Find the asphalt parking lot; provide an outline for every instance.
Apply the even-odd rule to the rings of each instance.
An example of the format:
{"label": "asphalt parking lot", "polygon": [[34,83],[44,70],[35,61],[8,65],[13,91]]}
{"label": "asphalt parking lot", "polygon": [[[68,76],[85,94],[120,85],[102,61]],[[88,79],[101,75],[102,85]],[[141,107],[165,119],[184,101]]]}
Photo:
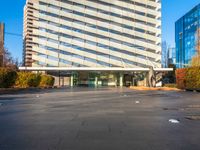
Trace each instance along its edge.
{"label": "asphalt parking lot", "polygon": [[[200,93],[191,92],[165,91],[136,91],[125,88],[101,88],[97,89],[87,88],[69,88],[65,89],[55,89],[24,92],[14,94],[0,95],[0,150],[199,150],[200,148]],[[175,119],[176,123],[169,122],[170,119]]]}

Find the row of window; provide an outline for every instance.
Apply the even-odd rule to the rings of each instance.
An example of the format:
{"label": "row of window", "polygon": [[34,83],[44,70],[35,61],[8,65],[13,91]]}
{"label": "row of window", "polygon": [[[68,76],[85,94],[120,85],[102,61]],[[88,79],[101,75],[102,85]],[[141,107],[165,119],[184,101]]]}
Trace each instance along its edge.
{"label": "row of window", "polygon": [[[96,50],[89,49],[82,47],[80,47],[80,46],[65,42],[58,41],[53,39],[47,38],[40,36],[39,38],[43,40],[44,40],[57,44],[70,48],[70,47],[74,49],[75,50],[85,51],[89,53],[95,54],[96,55],[100,55],[105,57],[107,54],[95,51]],[[108,47],[101,47],[109,50],[111,50],[111,52],[112,54],[112,51],[117,51],[118,52],[122,53],[122,56],[124,52],[125,53],[131,56],[135,56],[139,58],[144,59],[144,61],[145,61],[149,60],[153,62],[156,60],[153,58],[148,58],[147,60],[147,57],[142,55],[135,54],[128,52],[128,53],[125,51],[114,48]],[[118,57],[112,56],[114,59],[119,61],[121,60],[120,56]],[[66,56],[67,55],[72,55],[68,52],[64,52]],[[99,44],[98,46],[100,46]],[[129,61],[128,59],[127,61]]]}
{"label": "row of window", "polygon": [[[69,48],[70,47],[77,50],[80,50],[95,54],[96,54],[96,51],[91,49],[88,49],[84,47],[79,47],[81,46],[74,45],[70,43],[65,42],[56,40],[49,38],[47,38],[43,36],[38,36],[40,40],[41,39],[44,40],[60,45],[64,46]],[[145,60],[146,58],[146,56],[141,55],[132,53],[130,52],[115,48],[110,46],[106,46],[102,44],[97,43],[96,45],[94,42],[91,42],[87,41],[86,43],[91,45],[95,44],[95,46],[99,47],[113,51],[118,52],[124,54],[122,53],[132,56],[136,56],[141,58]],[[101,55],[105,55],[104,53],[100,53],[100,52],[97,54]],[[80,40],[76,38],[75,38],[74,40]],[[85,41],[81,41],[79,42],[83,42]],[[154,60],[153,58],[150,59]]]}
{"label": "row of window", "polygon": [[[79,24],[91,27],[92,28],[97,29],[108,32],[109,33],[117,34],[123,36],[128,37],[132,39],[136,39],[146,43],[155,44],[155,41],[147,40],[149,39],[144,39],[144,38],[132,35],[131,35],[127,33],[122,32],[110,29],[95,25],[88,23],[83,22],[81,21],[68,18],[65,17],[65,20]],[[113,39],[112,38],[104,36],[103,36],[96,33],[93,33],[79,29],[68,26],[61,24],[56,23],[51,21],[48,21],[43,19],[39,19],[40,22],[42,22],[57,26],[57,27],[66,29],[71,30],[72,30],[86,34],[93,35],[91,36],[102,38],[109,39],[107,38]],[[40,11],[41,14],[48,15],[52,16],[51,13],[43,12],[45,11]],[[122,41],[116,40],[118,39],[114,39],[112,40],[120,42]],[[126,45],[130,45],[132,43],[129,43]],[[134,45],[134,46],[139,47],[141,46]]]}
{"label": "row of window", "polygon": [[[146,5],[142,3],[132,1],[128,0],[124,1],[125,0],[118,0],[120,1],[128,3],[133,5],[142,7],[154,10],[156,10],[156,7],[152,6],[146,4]],[[87,0],[89,1],[96,2],[94,3],[101,4],[107,6],[119,8],[124,9],[122,8],[126,9],[127,9],[127,8],[120,6],[116,5],[112,3],[107,2],[99,0]],[[65,0],[60,0],[63,1]]]}
{"label": "row of window", "polygon": [[[79,66],[83,64],[81,64],[77,62],[74,64],[75,63],[69,60],[64,59],[52,56],[40,53],[37,53],[38,56],[48,59],[55,61],[64,63],[64,64],[74,66],[76,63],[79,67],[81,67]],[[110,66],[111,64],[97,60],[91,58],[85,57],[78,55],[70,53],[72,54],[68,55],[72,58],[74,57],[75,58],[82,59],[83,61],[87,61],[95,63],[98,63],[104,66]],[[57,51],[53,50],[56,52],[63,54],[67,53],[67,52],[60,50],[55,50]],[[41,45],[38,47],[45,48],[46,48],[45,46]],[[81,66],[82,68],[84,66]],[[87,67],[86,65],[85,67]]]}
{"label": "row of window", "polygon": [[[130,33],[126,33],[122,32],[112,29],[107,28],[93,24],[81,21],[82,20],[78,20],[74,18],[74,19],[62,16],[61,16],[54,14],[44,11],[40,11],[41,14],[48,15],[52,17],[59,18],[63,19],[70,22],[74,22],[81,25],[92,27],[96,29],[102,30],[108,32],[116,33],[119,34],[123,36],[124,34],[128,34]],[[133,27],[126,25],[121,25],[120,27],[124,28],[138,32],[148,34],[152,36],[156,36],[156,33],[149,31],[141,29],[142,28]]]}
{"label": "row of window", "polygon": [[[77,10],[72,10],[62,7],[55,6],[55,5],[43,2],[40,2],[40,6],[41,5],[47,6],[54,9],[58,9],[65,12],[78,15],[81,16],[82,16],[93,19],[100,21],[109,23],[114,24],[119,26],[120,24],[120,26],[123,25],[117,22],[113,22],[115,21],[105,19],[95,16],[91,14],[90,15],[85,13],[76,11]],[[153,23],[146,22],[142,20],[134,19],[127,16],[122,16],[118,14],[116,14],[112,12],[107,12],[103,10],[99,12],[104,12],[104,14],[106,13],[110,13],[110,15],[115,16],[119,18],[125,19],[130,21],[139,23],[145,25],[151,26],[152,27],[156,27],[156,24],[151,24]],[[94,8],[91,9],[91,7],[88,7],[87,5],[87,7],[94,11]]]}
{"label": "row of window", "polygon": [[[59,24],[54,23],[46,21],[47,20],[40,19],[41,22],[44,22],[51,25],[65,29],[70,30],[68,31],[73,31],[84,34],[92,36],[95,38],[97,37],[101,39],[107,40],[120,44],[126,45],[126,46],[138,48],[142,50],[146,50],[146,48],[138,45],[127,42],[121,41],[122,40],[112,38],[104,35],[99,35],[101,34],[94,33],[87,31],[77,28],[64,25],[58,26]],[[154,44],[156,43],[149,40],[145,39],[141,37],[136,36],[132,36],[128,34],[126,34],[127,36],[125,37],[128,37],[133,40],[136,39],[134,40],[139,40],[143,42],[152,43],[150,44]],[[52,30],[52,32],[53,32],[57,35],[62,36],[65,34],[63,33],[57,32]],[[117,34],[117,33],[118,32],[114,33]],[[118,35],[120,35],[119,32]],[[66,35],[65,36],[66,38]]]}
{"label": "row of window", "polygon": [[[56,52],[61,54],[68,55],[72,57],[78,58],[84,60],[82,61],[86,60],[90,62],[91,62],[103,65],[104,66],[110,67],[112,66],[113,68],[113,64],[108,63],[110,62],[106,62],[99,60],[98,59],[98,55],[103,56],[103,57],[119,61],[122,63],[127,63],[127,65],[136,65],[141,67],[145,67],[145,65],[132,61],[126,59],[120,58],[114,56],[101,53],[101,54],[98,52],[96,52],[97,57],[96,59],[94,58],[85,57],[83,56],[71,53],[58,49],[53,48],[43,45],[40,44],[39,47],[50,51]],[[68,60],[65,60],[65,62],[61,61],[62,59],[44,54],[40,53],[39,56],[44,57],[49,59],[49,58],[55,61],[58,61],[62,62],[66,64],[71,64],[74,63]],[[83,48],[76,46],[72,46],[75,47],[77,51],[78,50],[82,49]],[[118,67],[117,65],[116,67]]]}
{"label": "row of window", "polygon": [[[106,49],[113,50],[111,51],[116,51],[122,53],[124,53],[128,55],[132,55],[130,56],[134,55],[134,52],[131,52],[117,48],[110,45],[101,44],[101,43],[94,42],[88,39],[86,39],[88,40],[84,39],[74,36],[72,36],[70,35],[57,32],[55,32],[55,31],[43,28],[40,28],[41,31],[44,31],[48,33],[54,34],[55,35],[59,35],[57,36],[61,35],[63,37],[75,40],[80,42],[89,44],[93,46],[100,47]],[[70,44],[65,42],[62,42],[61,44],[65,46],[70,47]],[[146,59],[146,57],[142,55],[138,55],[137,53],[137,57],[142,57],[140,58]],[[60,44],[60,42],[61,41],[52,41],[55,42],[53,43]],[[44,37],[39,37],[42,38],[46,40],[48,38]],[[155,59],[151,58],[149,58],[153,61]],[[125,43],[124,41],[122,44]],[[134,47],[133,45],[132,47]],[[135,48],[137,48],[136,46]]]}
{"label": "row of window", "polygon": [[[78,7],[94,11],[95,12],[97,12],[113,16],[129,20],[130,21],[137,21],[137,19],[134,20],[133,18],[127,16],[121,15],[123,14],[118,14],[115,12],[107,11],[100,8],[93,7],[86,5],[81,4],[79,3],[68,1],[63,1],[64,3],[69,4],[73,6],[78,6]],[[143,17],[145,16],[153,19],[157,19],[155,18],[157,17],[151,14],[147,14],[149,13],[139,11],[126,8],[122,8],[118,6],[117,9],[125,11],[130,10],[127,12],[137,14],[137,15],[141,15]],[[58,9],[60,8],[56,6],[56,7],[53,5],[48,3],[48,5],[46,2],[46,4],[44,2],[40,2],[41,5],[45,5],[47,6],[47,4],[49,7],[53,7]],[[60,7],[61,11],[62,10],[66,8]],[[155,24],[151,24],[150,22],[150,25],[155,26]],[[140,21],[138,20],[138,22],[142,22]]]}

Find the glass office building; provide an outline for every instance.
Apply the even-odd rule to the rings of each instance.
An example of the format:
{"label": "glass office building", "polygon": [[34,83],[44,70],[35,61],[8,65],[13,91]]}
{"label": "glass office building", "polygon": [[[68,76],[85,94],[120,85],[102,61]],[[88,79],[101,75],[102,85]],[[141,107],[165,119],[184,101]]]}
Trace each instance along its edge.
{"label": "glass office building", "polygon": [[197,46],[198,42],[200,39],[199,35],[200,21],[200,4],[199,4],[191,10],[178,20],[175,24],[175,31],[176,49],[176,63],[178,68],[182,68],[190,66],[192,59],[196,54],[197,52]]}

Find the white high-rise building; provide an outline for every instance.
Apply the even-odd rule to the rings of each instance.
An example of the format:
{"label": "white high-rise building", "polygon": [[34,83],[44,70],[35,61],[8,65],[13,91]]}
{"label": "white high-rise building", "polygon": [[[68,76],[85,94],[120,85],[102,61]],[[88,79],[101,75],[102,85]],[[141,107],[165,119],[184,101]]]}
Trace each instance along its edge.
{"label": "white high-rise building", "polygon": [[157,68],[161,67],[161,0],[27,0],[24,10],[24,60],[25,66],[40,67],[38,66],[47,67],[110,67],[133,68],[147,68],[150,66]]}
{"label": "white high-rise building", "polygon": [[[24,10],[24,67],[20,68],[23,70],[56,71],[63,71],[71,76],[70,81],[70,85],[90,83],[97,85],[117,85],[130,84],[134,85],[138,81],[144,79],[150,67],[158,70],[161,66],[161,0],[27,0]],[[137,75],[137,72],[142,73],[142,77]]]}

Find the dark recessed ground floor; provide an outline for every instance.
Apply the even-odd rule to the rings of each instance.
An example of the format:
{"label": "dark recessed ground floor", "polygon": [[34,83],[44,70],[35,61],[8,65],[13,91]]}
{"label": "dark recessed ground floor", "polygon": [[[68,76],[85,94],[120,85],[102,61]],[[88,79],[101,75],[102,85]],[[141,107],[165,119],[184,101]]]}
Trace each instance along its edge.
{"label": "dark recessed ground floor", "polygon": [[173,68],[152,68],[154,67],[146,68],[129,68],[109,67],[19,67],[19,70],[24,71],[28,71],[43,72],[54,76],[55,78],[55,85],[60,86],[72,86],[70,87],[77,86],[97,87],[110,86],[121,86],[119,87],[128,86],[139,86],[137,85],[146,86],[153,83],[150,81],[149,77],[154,76],[154,80],[158,81],[156,86],[161,86],[162,84],[163,83],[159,82],[162,77],[162,73],[167,72],[173,71]]}
{"label": "dark recessed ground floor", "polygon": [[103,87],[108,86],[112,87],[121,86],[139,86],[137,85],[146,86],[147,84],[147,77],[148,73],[146,72],[98,72],[92,71],[94,72],[82,71],[67,72],[61,71],[56,71],[52,72],[48,71],[47,74],[53,75],[55,78],[55,85],[66,86],[76,86],[95,87]]}

